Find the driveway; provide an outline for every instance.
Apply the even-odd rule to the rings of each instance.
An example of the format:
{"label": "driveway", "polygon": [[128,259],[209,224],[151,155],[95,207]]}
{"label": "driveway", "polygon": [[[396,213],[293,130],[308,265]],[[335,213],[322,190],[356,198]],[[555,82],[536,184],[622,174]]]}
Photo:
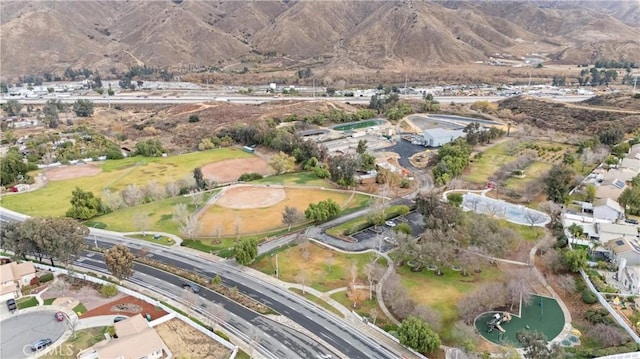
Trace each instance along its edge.
{"label": "driveway", "polygon": [[55,341],[63,335],[67,327],[65,321],[59,322],[54,319],[56,311],[52,310],[43,310],[22,314],[18,313],[0,322],[0,333],[2,333],[0,340],[0,358],[6,359],[26,358],[33,354],[29,346],[34,342],[40,339],[49,338],[53,340],[55,346]]}

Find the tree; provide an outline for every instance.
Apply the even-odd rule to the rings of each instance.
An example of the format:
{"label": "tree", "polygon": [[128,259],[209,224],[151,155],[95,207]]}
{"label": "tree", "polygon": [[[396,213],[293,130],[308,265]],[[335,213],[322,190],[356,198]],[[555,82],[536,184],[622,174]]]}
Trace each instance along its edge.
{"label": "tree", "polygon": [[188,122],[191,123],[195,123],[200,121],[200,120],[198,115],[193,114],[189,116]]}
{"label": "tree", "polygon": [[618,199],[619,204],[625,209],[625,213],[630,214],[640,214],[640,186],[635,186],[627,188],[622,192]]}
{"label": "tree", "polygon": [[364,290],[354,287],[350,287],[347,292],[347,295],[349,299],[353,302],[353,308],[358,308],[358,307],[367,297],[367,292]]}
{"label": "tree", "polygon": [[597,192],[597,188],[595,184],[590,183],[586,185],[585,190],[585,198],[587,202],[591,202],[592,203],[595,199]]}
{"label": "tree", "polygon": [[296,274],[295,279],[296,283],[300,284],[302,287],[303,296],[305,293],[306,295],[306,287],[308,283],[308,278],[306,274],[304,272],[300,271]]}
{"label": "tree", "polygon": [[292,230],[291,229],[291,226],[297,223],[304,218],[304,215],[298,209],[294,207],[286,206],[283,212],[282,213],[282,222],[283,224],[288,226],[288,231]]}
{"label": "tree", "polygon": [[559,359],[564,358],[564,351],[559,347],[555,345],[550,348],[548,345],[546,337],[542,333],[535,331],[521,330],[516,335],[519,341],[523,344],[524,356],[527,359]]}
{"label": "tree", "polygon": [[433,330],[437,332],[441,330],[442,326],[442,315],[437,311],[425,305],[417,305],[414,309],[411,315],[422,320],[430,326]]}
{"label": "tree", "polygon": [[136,206],[142,204],[144,200],[144,195],[141,189],[135,184],[130,184],[121,191],[122,198],[124,202],[127,206]]}
{"label": "tree", "polygon": [[427,323],[420,319],[412,316],[411,316],[403,321],[398,331],[398,337],[402,345],[409,347],[421,353],[429,353],[433,352],[439,348],[441,344],[438,334],[434,333]]}
{"label": "tree", "polygon": [[9,222],[0,226],[0,246],[5,250],[13,252],[16,257],[20,258],[27,259],[27,255],[34,253],[34,245],[24,233],[23,228],[23,223],[17,222]]}
{"label": "tree", "polygon": [[138,142],[136,145],[136,149],[135,154],[147,157],[160,157],[166,151],[163,147],[161,142],[157,139],[149,139],[142,142]]}
{"label": "tree", "polygon": [[295,158],[286,154],[281,151],[272,157],[269,164],[275,171],[277,175],[293,171],[295,164]]}
{"label": "tree", "polygon": [[584,233],[584,228],[580,225],[574,222],[567,228],[572,237],[577,239],[582,237]]}
{"label": "tree", "polygon": [[133,273],[133,268],[134,256],[129,249],[129,248],[121,244],[117,244],[104,252],[104,260],[107,268],[112,274],[114,276],[120,280],[130,277]]}
{"label": "tree", "polygon": [[10,98],[2,107],[3,109],[9,117],[18,116],[22,108],[22,104],[20,104],[17,100],[11,99]]}
{"label": "tree", "polygon": [[141,232],[143,236],[146,236],[146,231],[149,225],[150,219],[148,214],[146,213],[140,212],[136,212],[133,217],[133,221],[135,228]]}
{"label": "tree", "polygon": [[613,146],[621,142],[624,136],[624,130],[617,128],[609,128],[602,131],[597,135],[601,143],[609,146]]}
{"label": "tree", "polygon": [[199,190],[205,190],[207,187],[207,183],[205,179],[204,178],[203,173],[200,167],[198,167],[193,170],[193,176],[196,184],[196,188]]}
{"label": "tree", "polygon": [[87,220],[105,213],[105,206],[102,204],[102,200],[94,195],[92,191],[84,191],[77,186],[72,193],[71,204],[71,208],[66,212],[65,216],[81,220]]}
{"label": "tree", "polygon": [[562,261],[571,272],[578,272],[585,267],[588,259],[588,254],[586,250],[582,249],[568,250],[568,249],[563,251],[561,258],[562,258]]}
{"label": "tree", "polygon": [[24,162],[21,154],[15,148],[11,148],[0,162],[0,185],[7,187],[28,179],[27,173],[29,169],[28,165]]}
{"label": "tree", "polygon": [[360,165],[359,157],[351,155],[340,155],[331,157],[328,163],[328,168],[331,178],[331,180],[341,186],[347,187],[353,185],[355,181],[354,176],[357,169]]}
{"label": "tree", "polygon": [[257,241],[253,238],[249,238],[241,241],[237,243],[234,247],[235,251],[235,258],[238,263],[242,265],[247,265],[255,260],[258,254],[258,245]]}
{"label": "tree", "polygon": [[566,202],[569,191],[575,184],[575,174],[573,170],[566,166],[554,166],[543,179],[545,186],[545,191],[547,195],[547,199],[551,200],[557,203],[562,203]]}
{"label": "tree", "polygon": [[48,100],[44,106],[42,111],[44,115],[45,122],[49,128],[57,128],[59,124],[59,120],[58,107],[55,100]]}
{"label": "tree", "polygon": [[331,199],[327,199],[327,200],[316,203],[318,204],[311,203],[305,211],[305,218],[318,222],[322,222],[334,217],[339,214],[340,210],[340,206],[336,202]]}
{"label": "tree", "polygon": [[94,107],[94,105],[92,101],[86,100],[77,100],[73,105],[73,110],[78,117],[89,117],[93,115]]}
{"label": "tree", "polygon": [[357,154],[361,155],[367,152],[367,140],[363,139],[362,139],[358,141],[358,143],[356,151]]}

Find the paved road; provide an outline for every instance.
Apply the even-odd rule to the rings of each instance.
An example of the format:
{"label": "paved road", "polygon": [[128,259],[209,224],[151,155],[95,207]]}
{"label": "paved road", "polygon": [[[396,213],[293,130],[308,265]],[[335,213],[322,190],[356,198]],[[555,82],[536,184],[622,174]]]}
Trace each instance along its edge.
{"label": "paved road", "polygon": [[[182,96],[145,96],[137,97],[136,95],[130,96],[125,95],[107,96],[82,96],[52,97],[17,99],[20,103],[27,104],[43,104],[50,99],[54,99],[59,100],[64,103],[72,103],[79,99],[88,100],[92,101],[96,104],[106,105],[109,104],[174,104],[199,103],[213,101],[225,102],[241,104],[259,104],[268,102],[289,101],[328,101],[359,104],[369,104],[370,98],[350,97],[335,97],[329,98],[323,97],[319,98],[299,96],[293,97],[244,96],[232,94],[228,95],[211,96],[204,94],[190,94]],[[487,101],[494,102],[506,99],[506,97],[498,96],[436,96],[435,99],[443,103],[472,103],[478,101]],[[554,98],[548,97],[547,99],[559,102],[576,102],[586,100],[592,96],[558,96]],[[0,98],[0,104],[5,103],[9,98],[5,96]],[[422,98],[419,96],[410,96],[401,95],[401,98]]]}
{"label": "paved road", "polygon": [[[247,309],[233,301],[206,288],[201,288],[196,301],[189,303],[188,294],[182,287],[185,279],[149,266],[136,263],[133,268],[135,272],[131,282],[153,290],[188,305],[195,306],[194,310],[206,316],[219,316],[219,312],[214,309],[216,305],[222,306],[227,314],[222,325],[226,328],[231,327],[235,329],[234,333],[245,333],[248,341],[252,341],[262,349],[263,355],[272,358],[291,358],[304,357],[313,358],[330,353],[334,356],[338,355],[316,341],[301,333]],[[107,273],[102,255],[94,252],[87,252],[73,264]],[[106,246],[111,246],[109,242],[101,242]],[[200,272],[202,270],[194,267],[194,271]]]}
{"label": "paved road", "polygon": [[[128,245],[134,252],[144,248],[153,259],[193,272],[202,274],[211,278],[217,275],[221,277],[224,284],[233,287],[237,287],[240,292],[273,309],[309,331],[317,335],[347,357],[355,359],[360,358],[366,359],[379,358],[398,358],[399,356],[375,342],[350,324],[339,319],[327,311],[318,307],[278,285],[260,280],[246,273],[243,267],[238,267],[226,262],[211,262],[181,248],[166,248],[150,243],[127,239],[118,233],[103,230],[91,229],[91,234],[86,240],[89,245],[97,245],[103,248],[109,248],[118,242]],[[24,220],[27,216],[0,207],[0,213],[2,220]]]}
{"label": "paved road", "polygon": [[[5,359],[10,359],[25,358],[33,354],[30,348],[31,344],[39,339],[50,338],[55,342],[65,331],[67,327],[64,322],[59,322],[54,319],[55,311],[39,311],[22,314],[18,313],[0,322],[0,358]],[[55,351],[58,353],[64,354],[64,352]],[[59,349],[64,350],[61,346]]]}

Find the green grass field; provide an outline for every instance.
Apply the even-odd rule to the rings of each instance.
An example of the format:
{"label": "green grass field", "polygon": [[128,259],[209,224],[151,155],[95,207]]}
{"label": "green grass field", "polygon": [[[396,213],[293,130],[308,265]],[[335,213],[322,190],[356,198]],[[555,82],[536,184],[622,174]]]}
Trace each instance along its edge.
{"label": "green grass field", "polygon": [[260,180],[253,181],[250,183],[261,184],[291,185],[318,186],[328,188],[333,188],[336,186],[327,180],[319,178],[311,172],[297,172],[295,173],[289,173],[280,175],[272,176],[267,177]]}
{"label": "green grass field", "polygon": [[96,175],[60,181],[51,181],[44,187],[38,190],[17,195],[3,196],[1,202],[2,206],[18,212],[34,216],[63,216],[70,206],[71,193],[77,187],[93,192],[96,196],[101,197],[103,189],[119,190],[130,184],[143,186],[152,181],[162,184],[181,179],[192,175],[193,169],[213,162],[237,158],[250,158],[254,156],[234,148],[223,148],[213,150],[196,152],[180,155],[154,158],[138,157],[132,157],[121,160],[110,160],[98,165],[102,168],[102,172]]}
{"label": "green grass field", "polygon": [[29,297],[23,298],[18,299],[16,303],[18,308],[19,309],[23,309],[31,307],[34,307],[38,305],[38,300],[33,296]]}
{"label": "green grass field", "polygon": [[353,302],[349,299],[346,291],[331,294],[331,298],[335,300],[347,308],[354,311],[361,316],[371,318],[371,314],[372,310],[375,310],[377,314],[376,322],[375,324],[381,327],[385,325],[390,323],[389,319],[385,315],[379,307],[377,300],[374,292],[373,299],[369,300],[368,298],[360,303],[357,308],[353,308]]}
{"label": "green grass field", "polygon": [[[350,280],[348,271],[351,263],[355,263],[359,270],[358,277],[360,283],[366,283],[366,276],[363,272],[363,267],[377,255],[371,253],[361,254],[347,254],[335,252],[315,243],[311,242],[302,246],[298,245],[284,250],[278,253],[279,278],[287,282],[296,283],[299,272],[305,276],[307,281],[306,285],[323,292],[333,289],[347,286]],[[270,275],[274,275],[276,263],[275,256],[266,256],[251,264],[253,268]],[[386,267],[385,258],[381,258],[377,262]],[[304,250],[308,251],[308,259],[304,254]]]}
{"label": "green grass field", "polygon": [[143,234],[138,234],[134,235],[129,235],[126,237],[138,239],[166,246],[171,246],[175,244],[174,240],[168,237],[164,236],[160,236],[159,238],[155,238],[155,236],[151,234],[141,235]]}
{"label": "green grass field", "polygon": [[451,270],[443,270],[443,276],[437,276],[435,271],[424,270],[421,272],[411,272],[409,267],[405,265],[397,269],[403,284],[408,291],[412,299],[418,304],[427,305],[442,314],[443,328],[441,335],[444,338],[448,338],[453,325],[458,318],[458,314],[456,306],[457,301],[465,295],[484,283],[491,281],[499,280],[505,275],[495,267],[487,267],[483,269],[481,273],[468,276],[462,276],[461,273]]}
{"label": "green grass field", "polygon": [[[177,225],[173,219],[173,206],[180,203],[186,204],[191,211],[193,208],[191,197],[178,196],[133,207],[124,208],[108,214],[91,219],[91,223],[99,223],[107,225],[101,228],[114,231],[123,232],[128,232],[141,231],[136,226],[134,219],[137,213],[142,213],[148,215],[148,225],[147,230],[170,233],[180,236],[180,232]],[[216,192],[209,192],[203,197],[203,201],[205,201]]]}

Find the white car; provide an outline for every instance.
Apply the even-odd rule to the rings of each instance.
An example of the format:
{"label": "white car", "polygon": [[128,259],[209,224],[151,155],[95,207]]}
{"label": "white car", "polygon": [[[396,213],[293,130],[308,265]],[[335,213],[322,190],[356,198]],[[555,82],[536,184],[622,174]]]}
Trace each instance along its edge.
{"label": "white car", "polygon": [[396,223],[390,220],[388,221],[386,221],[385,224],[386,226],[391,227],[395,227],[396,225]]}

